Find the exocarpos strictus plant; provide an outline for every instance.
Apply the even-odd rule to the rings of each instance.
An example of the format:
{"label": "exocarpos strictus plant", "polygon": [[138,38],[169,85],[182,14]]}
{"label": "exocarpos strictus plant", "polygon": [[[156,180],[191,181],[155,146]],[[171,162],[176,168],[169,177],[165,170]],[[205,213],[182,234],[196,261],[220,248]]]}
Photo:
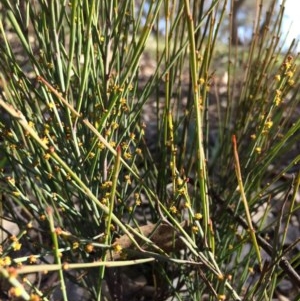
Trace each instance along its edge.
{"label": "exocarpos strictus plant", "polygon": [[299,225],[299,73],[296,43],[285,49],[280,35],[284,6],[276,6],[277,1],[268,1],[268,10],[262,1],[253,15],[253,34],[248,42],[242,43],[235,38],[237,1],[169,0],[147,1],[60,1],[30,0],[21,2],[2,0],[0,27],[0,71],[1,77],[0,114],[0,180],[1,210],[0,289],[1,300],[270,300],[284,295],[292,300],[299,300],[299,233],[292,237]]}

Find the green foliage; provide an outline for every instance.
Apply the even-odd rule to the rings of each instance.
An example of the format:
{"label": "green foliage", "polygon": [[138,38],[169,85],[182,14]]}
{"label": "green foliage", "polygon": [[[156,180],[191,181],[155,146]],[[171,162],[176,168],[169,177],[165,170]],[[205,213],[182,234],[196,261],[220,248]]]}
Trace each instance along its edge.
{"label": "green foliage", "polygon": [[[252,42],[248,45],[228,45],[219,38],[228,15],[226,1],[186,1],[119,1],[43,1],[26,1],[21,5],[9,0],[3,0],[0,27],[1,116],[0,121],[0,181],[2,229],[0,267],[2,277],[1,288],[13,297],[21,296],[24,300],[52,300],[57,293],[62,300],[74,300],[71,290],[81,286],[88,300],[147,300],[231,300],[271,300],[284,279],[299,287],[299,278],[294,275],[300,259],[296,252],[297,241],[292,242],[286,251],[284,247],[291,219],[300,206],[296,202],[300,179],[299,172],[300,121],[295,112],[299,111],[299,71],[293,45],[284,53],[279,37],[283,8],[263,25],[262,15],[258,12]],[[57,288],[46,275],[21,280],[20,275],[44,271],[53,272],[61,284]],[[132,275],[146,275],[141,288],[129,283]],[[14,237],[5,225],[9,220],[18,228]],[[269,213],[277,201],[276,218],[270,223]],[[285,258],[288,252],[290,256],[290,265]],[[274,239],[267,241],[266,235],[272,235]],[[225,75],[226,81],[222,82],[220,74]],[[151,286],[151,298],[146,294]]]}

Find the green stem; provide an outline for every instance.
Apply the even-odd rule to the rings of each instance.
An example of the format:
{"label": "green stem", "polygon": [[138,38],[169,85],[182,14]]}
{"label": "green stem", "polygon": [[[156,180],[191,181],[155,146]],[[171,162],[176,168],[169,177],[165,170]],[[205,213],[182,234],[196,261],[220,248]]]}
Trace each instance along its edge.
{"label": "green stem", "polygon": [[61,290],[63,298],[64,301],[68,301],[68,299],[66,290],[65,279],[64,281],[63,267],[61,261],[61,253],[59,250],[59,245],[56,230],[54,225],[53,212],[51,207],[47,207],[46,210],[49,222],[52,239],[54,246],[54,254],[56,263],[61,267],[58,270],[60,281]]}
{"label": "green stem", "polygon": [[251,216],[246,196],[244,189],[240,167],[239,158],[237,148],[237,144],[235,135],[233,135],[232,138],[233,147],[235,164],[235,169],[237,178],[242,200],[245,208],[246,218],[248,225],[250,233],[251,238],[256,252],[259,263],[260,268],[262,269],[262,260],[259,247],[256,238],[255,231],[252,224]]}
{"label": "green stem", "polygon": [[[113,172],[112,183],[112,188],[110,196],[109,209],[109,213],[108,213],[106,229],[105,238],[105,244],[109,244],[111,241],[111,237],[112,239],[110,228],[111,230],[111,224],[112,218],[115,199],[116,194],[116,190],[118,179],[120,168],[121,151],[121,147],[119,145],[117,149],[117,154]],[[102,283],[104,276],[105,270],[105,266],[101,266],[100,269],[100,276],[98,289],[97,300],[100,301],[102,296],[101,292],[102,288]],[[108,252],[104,252],[103,261],[106,261],[107,253]]]}
{"label": "green stem", "polygon": [[195,112],[196,112],[197,148],[197,159],[198,177],[200,189],[200,196],[202,204],[203,211],[204,235],[204,242],[206,245],[208,241],[210,246],[205,246],[209,248],[211,245],[215,245],[209,240],[212,239],[209,229],[210,214],[209,211],[209,203],[207,181],[207,175],[205,159],[205,155],[203,141],[203,134],[202,130],[203,126],[203,101],[201,97],[197,77],[197,72],[198,68],[196,52],[195,39],[195,32],[192,14],[191,14],[189,6],[189,1],[185,0],[185,10],[187,17],[188,31],[190,47],[190,61],[193,91]]}

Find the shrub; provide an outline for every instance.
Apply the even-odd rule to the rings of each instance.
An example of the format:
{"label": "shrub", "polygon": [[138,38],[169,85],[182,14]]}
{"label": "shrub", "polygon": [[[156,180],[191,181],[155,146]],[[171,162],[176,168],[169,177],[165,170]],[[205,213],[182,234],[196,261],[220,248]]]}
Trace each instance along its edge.
{"label": "shrub", "polygon": [[[289,242],[288,234],[293,225],[291,221],[300,207],[296,201],[299,184],[299,120],[295,112],[299,112],[299,73],[294,44],[284,53],[279,37],[283,7],[263,25],[262,14],[257,14],[253,37],[249,45],[235,45],[219,38],[227,23],[226,1],[193,1],[181,1],[171,4],[167,1],[70,1],[27,1],[20,5],[13,1],[3,0],[2,7],[0,67],[1,75],[1,207],[3,224],[10,220],[15,226],[15,235],[4,225],[0,266],[3,281],[2,290],[12,298],[21,297],[26,300],[76,300],[82,297],[89,300],[250,300],[270,300],[279,293],[285,280],[299,288],[299,276],[296,271],[299,261],[296,249],[299,239]],[[228,78],[221,82],[221,74]]]}

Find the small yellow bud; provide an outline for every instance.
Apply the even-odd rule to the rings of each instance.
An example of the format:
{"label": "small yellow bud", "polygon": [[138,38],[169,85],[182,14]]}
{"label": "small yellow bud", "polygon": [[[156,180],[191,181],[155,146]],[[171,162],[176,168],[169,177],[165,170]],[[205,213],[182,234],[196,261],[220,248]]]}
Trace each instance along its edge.
{"label": "small yellow bud", "polygon": [[132,181],[131,183],[131,179],[130,175],[125,175],[124,178],[126,182],[130,185],[131,185]]}
{"label": "small yellow bud", "polygon": [[36,256],[32,255],[31,254],[28,258],[28,262],[31,264],[33,264],[37,262],[37,260]]}
{"label": "small yellow bud", "polygon": [[67,263],[63,263],[63,270],[68,270],[69,268],[69,264]]}
{"label": "small yellow bud", "polygon": [[13,241],[12,247],[14,250],[15,251],[19,251],[21,249],[22,245],[22,244],[18,242],[20,241],[15,241],[14,243]]}
{"label": "small yellow bud", "polygon": [[281,76],[278,74],[276,75],[275,76],[275,80],[279,82],[281,80]]}
{"label": "small yellow bud", "polygon": [[18,191],[13,191],[13,195],[17,197],[21,195],[22,194]]}
{"label": "small yellow bud", "polygon": [[22,294],[24,289],[21,287],[12,287],[11,289],[10,287],[9,294],[12,297],[20,297]]}
{"label": "small yellow bud", "polygon": [[261,147],[256,147],[255,150],[258,154],[260,154],[262,150]]}
{"label": "small yellow bud", "polygon": [[249,267],[248,270],[250,274],[254,274],[254,269],[251,267]]}
{"label": "small yellow bud", "polygon": [[28,300],[33,301],[40,301],[41,299],[38,295],[34,294],[31,294],[30,297],[30,299]]}
{"label": "small yellow bud", "polygon": [[196,234],[200,231],[199,230],[197,226],[193,226],[192,228],[192,232],[195,234]]}
{"label": "small yellow bud", "polygon": [[88,253],[89,253],[93,252],[94,248],[95,247],[91,244],[87,244],[85,247],[85,251]]}
{"label": "small yellow bud", "polygon": [[266,122],[265,125],[266,128],[269,129],[272,127],[273,123],[274,122],[270,120]]}
{"label": "small yellow bud", "polygon": [[10,279],[15,279],[17,277],[18,273],[17,269],[13,267],[10,267],[7,269],[9,276]]}
{"label": "small yellow bud", "polygon": [[169,210],[170,210],[171,213],[176,214],[177,213],[177,209],[176,206],[172,205],[174,206],[171,206]]}
{"label": "small yellow bud", "polygon": [[142,154],[142,150],[139,148],[138,147],[135,151],[137,155],[141,155]]}
{"label": "small yellow bud", "polygon": [[195,216],[194,216],[196,220],[199,220],[203,218],[201,217],[203,217],[201,213],[195,213]]}
{"label": "small yellow bud", "polygon": [[128,160],[130,160],[132,158],[132,154],[131,156],[130,151],[129,153],[128,151],[124,153],[124,158]]}
{"label": "small yellow bud", "polygon": [[49,153],[46,153],[43,157],[45,160],[49,160],[51,156]]}
{"label": "small yellow bud", "polygon": [[77,249],[79,246],[79,241],[78,243],[77,241],[72,244],[72,249]]}
{"label": "small yellow bud", "polygon": [[114,243],[113,248],[116,253],[121,253],[122,251],[122,246],[119,244],[115,244]]}

